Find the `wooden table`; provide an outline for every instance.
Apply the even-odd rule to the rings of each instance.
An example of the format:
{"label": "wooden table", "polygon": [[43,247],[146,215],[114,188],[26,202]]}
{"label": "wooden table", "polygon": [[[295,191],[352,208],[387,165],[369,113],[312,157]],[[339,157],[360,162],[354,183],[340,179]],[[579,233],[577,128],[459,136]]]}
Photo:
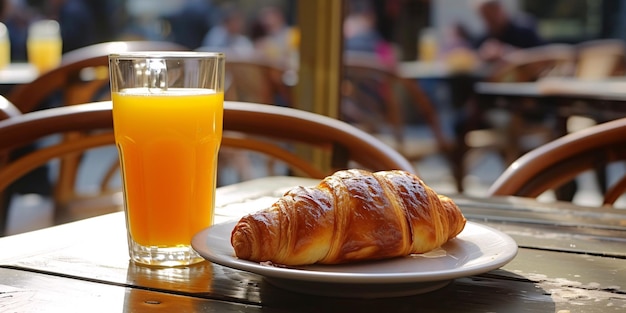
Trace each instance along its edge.
{"label": "wooden table", "polygon": [[[501,108],[511,113],[505,131],[507,146],[505,152],[505,162],[507,166],[527,151],[522,149],[519,141],[525,129],[529,128],[528,123],[543,123],[545,130],[552,126],[551,133],[552,138],[557,138],[565,135],[569,132],[568,125],[569,117],[574,115],[587,117],[597,123],[601,123],[626,117],[626,80],[622,77],[597,80],[588,80],[573,78],[561,78],[555,77],[541,79],[535,82],[475,82],[474,89],[477,97],[469,105],[465,133],[480,127],[486,113],[489,109]],[[606,190],[607,183],[606,179],[607,175],[604,169],[599,166],[596,171],[601,190]],[[562,199],[571,199],[573,195],[571,190],[562,194]],[[547,124],[542,118],[553,117]],[[464,133],[457,138],[466,138]],[[458,140],[459,145],[463,144]],[[575,188],[570,185],[568,188]]]}
{"label": "wooden table", "polygon": [[[448,97],[447,101],[450,101],[450,105],[456,110],[461,109],[473,94],[474,84],[484,78],[489,71],[488,67],[477,65],[471,68],[461,69],[452,68],[449,63],[442,60],[432,61],[433,62],[415,61],[410,61],[400,62],[397,67],[399,76],[405,78],[414,80],[422,84],[422,89],[429,89],[427,86],[433,84],[444,87],[447,91]],[[437,103],[441,100],[435,95],[434,90],[426,90],[434,103],[441,109],[442,104]],[[437,88],[431,86],[430,89]]]}
{"label": "wooden table", "polygon": [[35,67],[31,64],[27,63],[10,63],[4,68],[0,69],[0,95],[7,95],[12,89],[15,85],[25,84],[29,83],[38,77],[39,73]]}
{"label": "wooden table", "polygon": [[[274,287],[259,276],[206,262],[183,268],[148,268],[129,263],[123,214],[119,212],[23,234],[0,238],[0,312],[141,312],[145,311],[184,312],[323,312],[417,312],[624,312],[626,308],[626,211],[583,208],[563,203],[541,204],[533,200],[517,198],[481,199],[460,197],[454,197],[469,220],[494,227],[510,235],[520,245],[517,256],[502,268],[475,276],[458,278],[444,288],[425,294],[400,298],[358,299],[323,297],[300,294]],[[300,185],[315,185],[315,180],[289,177],[271,177],[219,188],[217,199],[218,210],[217,221],[224,221],[235,218],[250,210],[270,204],[289,187]]]}
{"label": "wooden table", "polygon": [[[626,79],[611,79],[594,81],[568,78],[552,78],[540,80],[536,82],[517,82],[511,83],[489,82],[477,82],[474,87],[476,94],[481,98],[477,101],[490,107],[496,98],[518,99],[523,98],[538,100],[538,105],[531,108],[527,106],[522,109],[554,112],[563,116],[567,116],[575,114],[588,116],[603,121],[626,116]],[[520,106],[518,102],[511,106]]]}

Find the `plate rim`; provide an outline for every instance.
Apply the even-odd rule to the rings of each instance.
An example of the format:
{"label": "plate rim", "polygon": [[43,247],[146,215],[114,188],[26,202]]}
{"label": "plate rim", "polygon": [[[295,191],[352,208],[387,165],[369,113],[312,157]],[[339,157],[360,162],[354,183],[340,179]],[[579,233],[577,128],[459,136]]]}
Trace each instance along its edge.
{"label": "plate rim", "polygon": [[[448,280],[480,274],[497,269],[510,262],[518,254],[518,246],[516,241],[508,235],[492,227],[467,220],[464,231],[469,227],[481,228],[497,236],[506,243],[502,245],[509,248],[503,250],[490,260],[482,264],[450,269],[416,273],[399,272],[395,273],[360,273],[308,271],[300,268],[261,265],[260,263],[239,259],[234,255],[230,256],[218,253],[207,253],[202,247],[211,231],[226,227],[231,230],[239,220],[233,220],[213,225],[198,232],[192,239],[192,247],[204,258],[210,262],[231,268],[277,279],[316,282],[352,284],[398,284],[439,281]],[[385,262],[390,260],[378,260],[372,262]],[[319,265],[323,266],[334,266],[332,265]]]}

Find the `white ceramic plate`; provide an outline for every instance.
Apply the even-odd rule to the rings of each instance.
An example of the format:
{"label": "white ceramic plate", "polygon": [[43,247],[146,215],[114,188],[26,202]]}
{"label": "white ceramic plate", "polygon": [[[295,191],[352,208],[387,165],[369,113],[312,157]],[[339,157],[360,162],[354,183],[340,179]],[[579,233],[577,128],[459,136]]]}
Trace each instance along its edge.
{"label": "white ceramic plate", "polygon": [[193,248],[207,260],[225,266],[262,275],[270,283],[278,287],[304,293],[329,296],[373,298],[378,297],[404,296],[428,292],[445,286],[453,279],[482,273],[499,268],[513,259],[517,252],[517,243],[506,234],[492,228],[468,221],[463,231],[456,237],[434,251],[428,253],[378,261],[338,265],[316,265],[289,267],[263,265],[257,262],[252,262],[236,258],[230,242],[230,237],[236,221],[215,225],[196,234],[192,241]]}

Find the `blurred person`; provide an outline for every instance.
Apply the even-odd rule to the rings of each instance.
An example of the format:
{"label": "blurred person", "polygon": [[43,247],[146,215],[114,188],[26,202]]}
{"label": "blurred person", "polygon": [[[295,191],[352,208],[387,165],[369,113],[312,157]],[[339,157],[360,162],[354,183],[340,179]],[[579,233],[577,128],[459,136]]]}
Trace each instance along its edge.
{"label": "blurred person", "polygon": [[203,47],[213,48],[225,51],[231,51],[241,55],[251,55],[254,51],[254,46],[251,40],[244,35],[245,27],[245,19],[243,14],[233,6],[223,7],[221,11],[221,23],[212,27],[206,35],[202,43]]}
{"label": "blurred person", "polygon": [[[466,44],[473,48],[478,62],[487,69],[498,61],[506,54],[516,50],[536,47],[546,44],[537,31],[534,22],[527,16],[520,15],[512,16],[507,10],[502,2],[498,0],[471,0],[476,11],[484,23],[485,33],[473,39],[461,24],[456,24],[450,28],[447,34],[450,39],[451,49],[448,55],[452,55],[452,51],[462,51],[462,59],[453,60],[457,62],[470,60],[472,56],[466,48]],[[474,86],[476,77],[468,77],[462,76],[452,80],[455,92],[451,93],[453,106],[458,110],[454,118],[453,127],[455,135],[460,142],[464,142],[468,131],[479,129],[493,129],[503,124],[501,114],[489,114],[479,105],[479,101],[475,101]],[[465,152],[458,152],[461,160]]]}
{"label": "blurred person", "polygon": [[25,0],[3,0],[3,13],[0,21],[5,24],[8,30],[9,34],[11,48],[11,58],[12,62],[22,62],[27,61],[26,44],[29,24],[35,20],[41,18],[33,8],[29,6]]}
{"label": "blurred person", "polygon": [[125,7],[124,0],[90,0],[85,2],[93,14],[95,29],[95,40],[97,43],[115,40],[115,39],[119,34],[124,24],[123,20],[124,16],[123,11]]}
{"label": "blurred person", "polygon": [[62,48],[63,53],[96,43],[97,39],[96,17],[90,6],[90,0],[52,0],[48,2],[49,8],[48,18],[54,19],[58,21],[61,29],[61,35],[63,43]]}
{"label": "blurred person", "polygon": [[477,49],[479,56],[486,61],[493,61],[498,59],[504,54],[515,49],[536,47],[545,44],[545,42],[538,33],[533,24],[528,19],[524,19],[512,17],[501,2],[497,0],[475,0],[475,6],[486,27],[486,33],[478,38],[474,45]]}
{"label": "blurred person", "polygon": [[279,7],[273,6],[269,6],[260,10],[256,26],[253,30],[255,38],[254,45],[257,51],[267,58],[279,62],[285,59],[294,50],[293,43],[294,30],[287,24],[285,15]]}
{"label": "blurred person", "polygon": [[438,58],[446,62],[447,66],[453,71],[458,73],[471,72],[479,66],[480,62],[477,52],[473,49],[468,31],[459,23],[454,23],[442,29],[442,38],[439,47]]}
{"label": "blurred person", "polygon": [[215,23],[221,13],[211,0],[186,0],[185,5],[177,13],[165,18],[169,21],[171,28],[171,40],[176,43],[183,45],[190,49],[196,49],[202,45],[205,36]]}
{"label": "blurred person", "polygon": [[366,0],[354,0],[349,3],[348,12],[344,22],[344,50],[349,51],[364,52],[376,54],[382,63],[391,66],[395,65],[395,54],[391,45],[388,41],[384,39],[376,27],[377,23],[377,18],[371,2]]}
{"label": "blurred person", "polygon": [[[340,115],[342,120],[359,126],[368,131],[376,131],[382,114],[386,111],[386,95],[389,91],[390,86],[387,77],[376,75],[354,76],[346,75],[342,83],[342,99],[340,107]],[[365,53],[374,56],[379,63],[392,68],[396,65],[395,53],[389,41],[385,40],[378,26],[378,19],[374,2],[367,0],[350,0],[348,4],[346,17],[343,25],[344,49],[349,58],[350,52]]]}

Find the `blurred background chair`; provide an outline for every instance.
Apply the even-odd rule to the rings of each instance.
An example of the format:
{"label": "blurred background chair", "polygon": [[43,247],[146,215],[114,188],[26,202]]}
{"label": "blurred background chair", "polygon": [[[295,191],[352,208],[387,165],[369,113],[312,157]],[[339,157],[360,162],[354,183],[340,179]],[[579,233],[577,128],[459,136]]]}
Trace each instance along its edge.
{"label": "blurred background chair", "polygon": [[[110,121],[106,123],[95,117],[81,115],[79,119],[77,114],[67,114],[63,112],[81,112],[80,108],[71,106],[52,109],[46,109],[15,116],[0,122],[0,154],[7,154],[17,148],[33,144],[36,140],[69,132],[107,129],[111,127]],[[112,142],[113,138],[111,131],[95,135],[72,137],[68,140],[55,140],[45,147],[40,146],[22,155],[9,159],[0,169],[1,180],[0,185],[0,191],[3,196],[0,209],[0,227],[4,234],[12,193],[11,187],[15,181],[37,168],[47,163],[50,159],[84,152],[84,150]],[[62,204],[55,202],[55,209],[58,207],[59,215],[55,220],[59,222],[63,221],[62,211],[69,209],[66,202]]]}
{"label": "blurred background chair", "polygon": [[604,79],[610,77],[617,77],[626,75],[626,44],[623,40],[617,39],[599,39],[587,41],[580,43],[575,46],[577,54],[577,64],[575,74],[576,77],[582,79]]}
{"label": "blurred background chair", "polygon": [[[575,45],[576,53],[576,65],[574,77],[581,80],[587,80],[596,81],[603,80],[622,79],[626,74],[626,44],[623,40],[615,39],[598,39],[583,42]],[[607,118],[600,116],[587,116],[573,115],[566,112],[562,118],[566,120],[564,132],[573,132],[595,124],[605,122]],[[583,98],[576,101],[585,101]]]}
{"label": "blurred background chair", "polygon": [[252,102],[277,105],[291,107],[293,99],[292,94],[298,78],[296,71],[288,69],[281,65],[258,56],[254,55],[243,56],[239,54],[226,52],[226,82],[225,99],[231,101],[237,101]]}
{"label": "blurred background chair", "polygon": [[[508,167],[504,173],[496,180],[489,190],[490,195],[499,196],[508,195],[530,197],[537,197],[548,190],[553,190],[565,185],[573,180],[583,172],[597,169],[598,167],[607,168],[615,163],[626,160],[626,119],[623,118],[590,127],[557,139],[525,154]],[[626,175],[620,178],[616,178],[603,195],[602,205],[613,205],[616,201],[626,190]],[[613,171],[613,173],[619,173],[624,171]]]}
{"label": "blurred background chair", "polygon": [[170,42],[138,41],[129,41],[127,42],[110,42],[92,45],[68,52],[63,55],[61,63],[58,67],[42,74],[36,79],[28,84],[18,86],[6,97],[24,113],[47,107],[78,104],[107,99],[109,95],[108,84],[108,54],[130,51],[175,51],[188,50],[184,47]]}
{"label": "blurred background chair", "polygon": [[402,77],[398,73],[395,67],[381,63],[379,58],[370,53],[356,52],[344,52],[344,71],[341,89],[342,99],[340,110],[340,118],[372,134],[393,148],[397,150],[414,164],[426,157],[439,154],[449,159],[451,151],[452,142],[447,136],[443,129],[438,111],[416,81]]}
{"label": "blurred background chair", "polygon": [[515,50],[503,56],[493,67],[485,80],[493,82],[529,82],[536,81],[542,78],[551,77],[568,77],[573,75],[576,69],[576,58],[577,52],[574,46],[567,44],[549,44],[532,48]]}
{"label": "blurred background chair", "polygon": [[[312,113],[294,109],[261,104],[226,101],[224,112],[224,134],[222,146],[255,151],[276,159],[292,169],[291,174],[318,178],[322,178],[331,174],[334,170],[351,167],[358,167],[373,170],[399,169],[413,172],[413,167],[403,156],[374,137],[358,129],[338,120]],[[51,135],[78,131],[87,135],[53,143],[48,146],[39,148],[31,153],[11,161],[0,169],[0,190],[4,191],[11,183],[34,168],[46,163],[53,158],[59,158],[69,154],[82,153],[88,149],[114,144],[112,129],[111,102],[102,102],[46,109],[17,116],[0,122],[0,153],[13,149]],[[117,201],[106,201],[107,206],[89,211],[98,213],[120,209],[121,201],[119,190],[112,194],[107,186],[111,184],[108,177],[104,177],[99,194],[82,195],[75,192],[71,199],[77,203],[74,207],[66,204],[55,206],[54,217],[55,223],[62,223],[77,217],[72,215],[86,205],[92,206],[100,203],[94,200],[102,197],[113,198]],[[310,146],[332,154],[333,163],[329,169],[316,167],[311,161],[298,155],[290,145],[277,144],[277,142]],[[0,227],[6,227],[8,209],[6,200],[0,212]],[[86,168],[93,176],[96,171],[92,168]],[[241,137],[237,134],[250,135]],[[92,179],[100,180],[99,176]]]}
{"label": "blurred background chair", "polygon": [[[0,96],[0,121],[10,118],[17,117],[22,113],[11,103],[2,96]],[[0,151],[0,168],[4,166],[8,163],[10,154],[9,151]],[[2,212],[2,208],[9,204],[8,203],[8,196],[4,191],[0,191],[0,216]],[[2,225],[0,225],[0,236],[2,233]],[[7,199],[7,201],[4,200]]]}
{"label": "blurred background chair", "polygon": [[[182,46],[168,42],[136,41],[128,42],[110,42],[92,45],[69,52],[63,55],[61,63],[58,67],[42,74],[30,83],[18,86],[8,95],[9,101],[23,113],[58,106],[72,105],[110,99],[108,68],[108,54],[129,51],[142,51],[187,50]],[[11,193],[23,194],[28,193],[36,193],[47,195],[52,192],[57,200],[57,205],[69,201],[72,196],[80,161],[84,156],[80,153],[65,156],[60,161],[56,176],[57,182],[54,189],[47,183],[50,174],[47,165],[35,169],[30,173],[17,180],[7,191]],[[34,150],[36,142],[16,149],[9,153],[9,159],[16,159]],[[68,140],[72,137],[85,136],[77,132],[64,134],[59,140]]]}
{"label": "blurred background chair", "polygon": [[[456,180],[462,183],[458,185],[459,191],[463,191],[462,181],[471,169],[480,159],[483,154],[488,151],[496,151],[505,167],[521,155],[528,151],[552,140],[558,136],[555,130],[556,118],[551,110],[552,106],[543,104],[535,98],[500,98],[493,100],[495,104],[488,105],[493,108],[489,110],[483,110],[484,105],[476,97],[472,97],[467,104],[468,118],[459,126],[457,137],[457,159],[454,163],[453,170]],[[516,50],[504,55],[491,69],[483,81],[506,83],[535,82],[541,79],[552,77],[571,77],[576,71],[576,50],[572,45],[564,44],[549,44],[544,46]]]}
{"label": "blurred background chair", "polygon": [[[202,47],[195,51],[220,51],[226,53],[225,76],[225,101],[240,101],[291,107],[293,99],[292,92],[298,78],[296,71],[288,69],[280,64],[271,61],[256,54],[243,54],[234,50],[220,48]],[[220,161],[224,166],[224,170],[230,170],[234,176],[233,180],[247,180],[255,176],[254,165],[256,157],[247,151],[238,151],[225,147],[220,155]],[[281,174],[281,173],[274,161],[265,159],[262,163],[268,173]]]}

